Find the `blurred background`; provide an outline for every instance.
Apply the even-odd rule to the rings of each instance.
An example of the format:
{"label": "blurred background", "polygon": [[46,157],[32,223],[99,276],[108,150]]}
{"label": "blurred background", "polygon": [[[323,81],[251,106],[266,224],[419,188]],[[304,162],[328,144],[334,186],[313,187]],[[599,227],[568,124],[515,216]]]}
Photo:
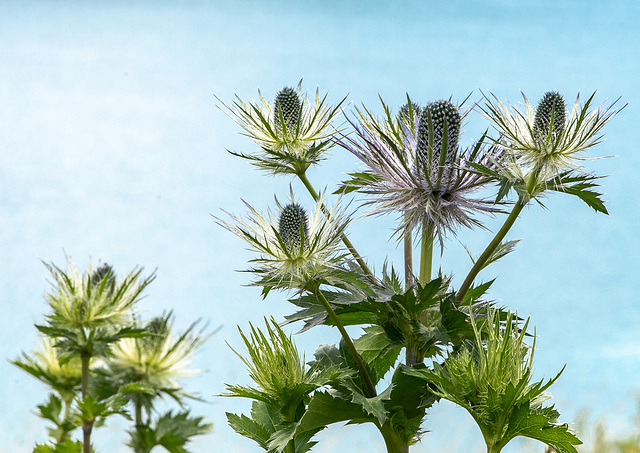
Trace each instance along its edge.
{"label": "blurred background", "polygon": [[[262,211],[288,194],[290,183],[303,201],[306,193],[291,179],[266,177],[226,151],[253,152],[256,147],[216,105],[215,95],[227,103],[237,95],[247,102],[261,93],[271,101],[279,89],[303,81],[302,90],[313,96],[317,87],[335,104],[348,94],[347,116],[361,103],[381,114],[379,95],[393,108],[404,104],[407,93],[420,104],[442,98],[481,100],[483,91],[517,105],[523,92],[535,103],[547,90],[559,90],[571,105],[579,91],[584,99],[596,90],[595,105],[620,100],[630,105],[605,128],[607,138],[591,155],[611,157],[586,163],[593,172],[609,176],[602,181],[610,216],[597,214],[574,197],[555,195],[525,211],[508,237],[521,240],[516,252],[480,275],[486,280],[499,275],[490,296],[533,321],[537,327],[536,378],[552,377],[567,363],[565,373],[551,389],[563,421],[574,423],[588,444],[584,452],[606,451],[593,438],[623,438],[635,432],[635,392],[640,389],[640,348],[637,276],[639,268],[638,114],[640,61],[640,4],[631,0],[445,1],[185,1],[93,2],[63,1],[0,1],[0,348],[1,354],[0,451],[23,453],[46,439],[45,424],[32,412],[47,396],[47,388],[7,361],[39,345],[34,324],[42,321],[46,306],[42,296],[50,287],[43,261],[66,267],[65,253],[82,269],[107,261],[121,276],[138,264],[157,274],[139,307],[146,318],[173,308],[178,329],[200,318],[219,330],[206,344],[192,364],[205,372],[183,382],[186,388],[203,396],[207,403],[193,403],[193,413],[215,423],[214,431],[191,444],[192,451],[258,452],[258,446],[227,427],[224,412],[248,412],[251,402],[215,397],[227,383],[249,383],[242,364],[226,345],[241,346],[236,325],[244,328],[270,314],[279,320],[293,311],[281,292],[261,301],[259,288],[247,287],[250,276],[239,272],[251,257],[240,240],[216,224],[211,215],[245,214],[242,198]],[[428,414],[425,439],[411,451],[483,452],[481,434],[464,410],[443,402]],[[353,223],[349,234],[354,244],[379,271],[386,257],[399,268],[401,251],[390,238],[395,218],[365,218]],[[335,426],[321,433],[316,451],[385,451],[375,428]],[[461,242],[477,255],[492,235],[482,231],[467,231],[450,241],[439,264],[444,271],[464,275],[471,264]],[[325,165],[308,173],[317,187],[333,190],[346,173],[360,167],[353,156],[335,148]],[[93,440],[100,451],[125,452],[124,420],[111,419],[107,427],[96,430]],[[338,334],[327,327],[296,336],[297,345],[309,358],[319,344],[338,342]],[[480,136],[488,124],[476,113],[469,114],[461,142],[467,146]],[[515,442],[504,451],[544,451],[540,444]],[[500,225],[501,218],[486,220],[489,229]]]}

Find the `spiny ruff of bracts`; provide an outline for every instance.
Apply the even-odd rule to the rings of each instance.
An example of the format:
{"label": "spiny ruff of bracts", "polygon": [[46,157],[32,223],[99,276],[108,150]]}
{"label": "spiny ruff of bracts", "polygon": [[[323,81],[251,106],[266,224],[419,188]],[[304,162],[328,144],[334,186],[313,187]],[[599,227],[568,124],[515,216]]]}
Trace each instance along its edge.
{"label": "spiny ruff of bracts", "polygon": [[274,124],[277,130],[281,132],[286,131],[286,133],[293,134],[299,122],[301,106],[302,106],[298,93],[293,89],[289,87],[285,87],[275,96],[274,109],[275,114],[274,119]]}
{"label": "spiny ruff of bracts", "polygon": [[506,105],[495,96],[485,96],[485,105],[479,105],[478,109],[492,124],[498,134],[498,138],[493,140],[494,144],[503,150],[508,167],[501,170],[506,175],[522,175],[533,174],[542,181],[549,181],[563,172],[580,169],[582,161],[591,159],[582,155],[585,151],[603,140],[602,129],[620,109],[613,108],[618,100],[606,107],[600,106],[592,109],[594,92],[582,106],[578,95],[569,116],[565,114],[564,99],[559,93],[551,91],[545,94],[539,104],[534,108],[523,93],[524,111],[510,105]]}
{"label": "spiny ruff of bracts", "polygon": [[[447,139],[447,147],[452,143],[455,159],[448,164],[447,177],[434,178],[431,171],[425,171],[424,165],[417,163],[420,120],[428,110],[425,106],[420,115],[415,115],[413,127],[404,127],[402,133],[402,146],[398,145],[397,140],[387,135],[383,128],[375,126],[386,121],[377,119],[370,113],[357,112],[361,115],[357,122],[349,120],[356,133],[340,138],[337,143],[358,157],[367,167],[363,177],[356,177],[344,183],[344,188],[358,191],[367,196],[363,204],[371,206],[370,215],[395,213],[399,215],[399,223],[394,235],[399,239],[408,234],[419,234],[425,225],[433,224],[441,246],[447,233],[455,234],[460,227],[481,226],[475,216],[479,213],[491,213],[498,210],[493,200],[471,197],[475,192],[489,182],[489,178],[472,170],[470,163],[476,163],[492,168],[497,155],[494,148],[487,149],[481,142],[463,151]],[[448,113],[455,119],[455,113],[442,106],[443,115],[434,114],[443,121]],[[459,137],[459,126],[454,126],[454,136]]]}
{"label": "spiny ruff of bracts", "polygon": [[250,250],[259,255],[252,262],[255,266],[247,270],[258,277],[251,285],[265,287],[264,295],[271,289],[295,289],[302,290],[312,283],[332,282],[337,271],[347,263],[347,254],[341,243],[342,235],[350,219],[345,213],[346,208],[339,208],[337,203],[333,208],[327,207],[323,208],[324,196],[320,196],[312,213],[309,217],[302,207],[296,203],[291,194],[291,201],[283,207],[276,198],[277,215],[268,210],[265,216],[245,202],[250,214],[245,219],[231,215],[232,223],[218,219],[218,223],[247,242]]}
{"label": "spiny ruff of bracts", "polygon": [[333,123],[342,112],[341,105],[345,102],[346,96],[334,107],[327,105],[327,94],[321,97],[316,89],[315,101],[311,102],[301,94],[301,81],[296,89],[285,87],[277,93],[273,106],[259,93],[259,102],[246,103],[238,97],[230,104],[226,104],[216,97],[223,110],[244,129],[246,135],[252,139],[259,147],[257,152],[248,154],[229,151],[234,155],[244,158],[262,170],[272,174],[301,174],[310,166],[318,163],[324,159],[324,153],[331,144],[333,135],[341,131],[340,126],[336,129]]}
{"label": "spiny ruff of bracts", "polygon": [[281,238],[285,245],[288,249],[305,248],[309,233],[307,212],[300,205],[292,203],[285,206],[281,211],[278,226],[278,230]]}

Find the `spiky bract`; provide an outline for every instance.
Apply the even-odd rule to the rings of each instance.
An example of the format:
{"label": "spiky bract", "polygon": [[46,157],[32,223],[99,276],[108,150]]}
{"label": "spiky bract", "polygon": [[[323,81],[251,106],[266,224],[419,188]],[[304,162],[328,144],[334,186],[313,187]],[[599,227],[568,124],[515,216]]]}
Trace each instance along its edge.
{"label": "spiky bract", "polygon": [[190,325],[182,334],[176,334],[173,330],[173,317],[171,312],[160,317],[154,318],[147,323],[145,328],[152,335],[135,338],[125,338],[112,345],[108,366],[114,379],[118,379],[124,382],[134,382],[139,383],[157,392],[164,390],[172,390],[180,388],[177,379],[190,376],[199,372],[199,370],[189,369],[191,357],[210,336],[195,331],[195,323]]}
{"label": "spiky bract", "polygon": [[331,143],[331,138],[339,129],[334,128],[333,123],[340,114],[346,96],[334,107],[327,106],[326,94],[321,98],[317,89],[313,104],[300,94],[301,81],[296,90],[286,87],[279,92],[273,106],[259,93],[259,102],[244,103],[238,96],[229,106],[217,98],[227,114],[243,128],[246,135],[259,145],[260,149],[256,154],[230,153],[248,159],[259,168],[271,174],[301,174],[311,165],[319,163],[323,158],[323,154]]}

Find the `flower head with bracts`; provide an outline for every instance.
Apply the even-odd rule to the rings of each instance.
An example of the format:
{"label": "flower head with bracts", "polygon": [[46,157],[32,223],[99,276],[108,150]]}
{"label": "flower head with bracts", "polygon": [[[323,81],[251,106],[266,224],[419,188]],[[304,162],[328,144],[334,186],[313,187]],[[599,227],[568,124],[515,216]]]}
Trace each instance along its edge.
{"label": "flower head with bracts", "polygon": [[245,103],[238,96],[229,106],[217,98],[227,114],[245,130],[245,134],[260,146],[260,151],[251,155],[229,151],[234,155],[250,160],[254,165],[270,174],[301,174],[310,166],[320,162],[326,149],[331,143],[331,137],[337,132],[332,124],[340,114],[346,96],[334,107],[327,105],[327,94],[321,97],[317,89],[313,103],[301,94],[301,80],[296,89],[285,87],[277,93],[273,106],[259,92],[260,102]]}
{"label": "flower head with bracts", "polygon": [[234,223],[217,219],[221,225],[247,242],[250,250],[256,252],[259,256],[251,261],[256,265],[248,270],[259,276],[252,284],[256,286],[262,286],[264,297],[272,289],[297,289],[302,290],[312,284],[333,282],[336,274],[347,261],[346,252],[341,246],[341,237],[349,221],[344,208],[339,208],[337,203],[333,208],[325,207],[323,193],[319,197],[310,219],[303,207],[296,203],[291,192],[291,202],[283,206],[276,197],[277,215],[270,211],[264,216],[245,202],[250,212],[246,220],[229,214]]}
{"label": "flower head with bracts", "polygon": [[[569,113],[562,95],[554,91],[546,92],[534,108],[523,93],[524,111],[506,105],[494,96],[490,98],[485,95],[485,103],[477,109],[490,121],[498,133],[498,138],[492,142],[504,152],[502,164],[497,166],[501,175],[510,182],[521,197],[535,198],[547,189],[571,192],[571,185],[576,182],[588,184],[587,190],[596,185],[590,181],[598,177],[582,172],[581,161],[593,159],[584,156],[584,151],[600,143],[603,139],[602,129],[622,108],[614,109],[617,100],[607,107],[601,106],[591,110],[595,91],[582,106],[579,94]],[[606,212],[600,200],[586,200],[594,209]]]}
{"label": "flower head with bracts", "polygon": [[383,104],[387,119],[380,120],[366,109],[358,112],[358,122],[350,121],[355,131],[355,136],[344,136],[337,140],[338,144],[354,154],[368,167],[364,172],[351,174],[353,179],[343,182],[343,190],[347,192],[355,190],[370,196],[364,203],[373,206],[369,214],[403,213],[395,234],[399,237],[403,237],[429,225],[433,227],[442,245],[446,233],[455,233],[460,226],[467,227],[479,226],[480,222],[474,217],[478,212],[491,213],[497,210],[493,202],[482,198],[475,198],[471,196],[490,180],[471,169],[470,163],[481,163],[490,167],[497,156],[493,148],[486,151],[482,140],[469,149],[459,149],[458,142],[462,117],[458,107],[449,101],[443,100],[432,102],[421,108],[409,100],[394,120],[387,106]]}
{"label": "flower head with bracts", "polygon": [[152,335],[136,338],[125,338],[113,344],[108,362],[112,376],[120,377],[126,381],[142,383],[157,392],[164,390],[172,390],[180,388],[177,379],[194,375],[201,370],[190,369],[190,359],[198,349],[210,336],[195,331],[195,323],[190,325],[182,334],[175,334],[173,327],[173,316],[170,312],[147,322],[145,328]]}

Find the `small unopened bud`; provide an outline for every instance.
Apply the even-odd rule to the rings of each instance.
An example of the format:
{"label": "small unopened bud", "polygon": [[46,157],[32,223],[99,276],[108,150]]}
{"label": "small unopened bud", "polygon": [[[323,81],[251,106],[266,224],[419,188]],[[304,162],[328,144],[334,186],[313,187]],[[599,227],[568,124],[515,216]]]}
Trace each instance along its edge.
{"label": "small unopened bud", "polygon": [[287,131],[292,134],[296,129],[299,119],[301,107],[301,101],[296,91],[288,86],[279,91],[275,98],[274,107],[275,116],[274,120],[274,124],[277,130],[282,131],[282,123],[283,119]]}
{"label": "small unopened bud", "polygon": [[116,283],[116,278],[111,265],[104,263],[93,272],[90,277],[91,286],[96,287],[101,285],[103,280],[107,279],[105,286],[107,293],[111,294],[114,291]]}
{"label": "small unopened bud", "polygon": [[562,95],[557,92],[550,91],[544,94],[536,109],[533,131],[537,139],[543,140],[551,133],[553,137],[558,136],[564,130],[566,119],[566,105]]}
{"label": "small unopened bud", "polygon": [[420,117],[421,108],[416,104],[411,102],[400,107],[397,117],[400,122],[406,124],[414,124],[415,119],[413,118],[416,116]]}
{"label": "small unopened bud", "polygon": [[[416,157],[416,164],[419,170],[424,168],[434,170],[438,167],[442,150],[444,146],[444,136],[446,130],[447,141],[446,146],[447,152],[447,156],[453,156],[458,146],[459,135],[461,124],[461,116],[457,107],[449,101],[439,100],[428,104],[422,109],[419,122],[418,131],[418,139]],[[430,163],[428,159],[429,151],[429,134],[430,124],[433,131],[433,138],[432,159]],[[451,159],[446,160],[448,163]]]}
{"label": "small unopened bud", "polygon": [[307,241],[308,233],[308,220],[306,212],[299,204],[289,204],[282,209],[279,221],[279,234],[289,251],[300,247],[302,238],[302,244],[305,245]]}

